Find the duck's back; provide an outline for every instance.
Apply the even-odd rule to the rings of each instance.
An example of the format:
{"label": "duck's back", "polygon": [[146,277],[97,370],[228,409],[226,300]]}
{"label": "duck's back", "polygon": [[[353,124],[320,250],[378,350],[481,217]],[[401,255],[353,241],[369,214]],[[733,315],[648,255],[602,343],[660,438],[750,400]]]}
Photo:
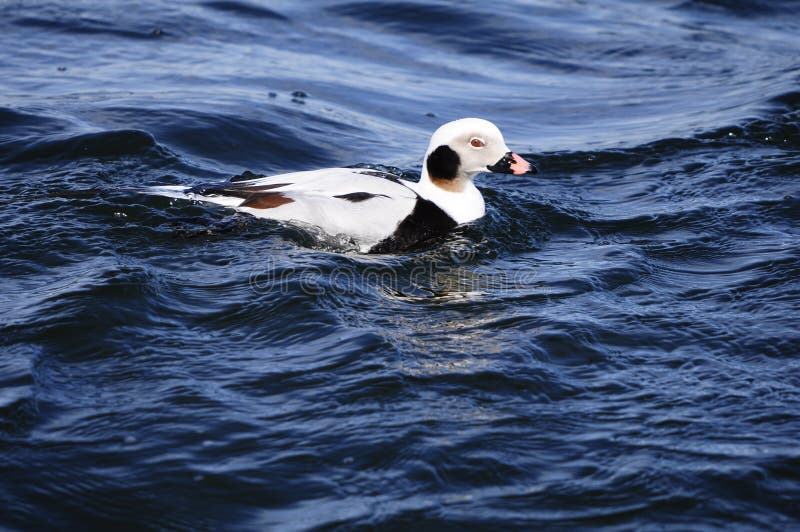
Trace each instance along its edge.
{"label": "duck's back", "polygon": [[193,187],[155,187],[152,191],[165,196],[198,200],[228,206],[258,217],[299,222],[316,226],[331,235],[345,234],[357,243],[365,251],[394,234],[399,225],[413,213],[419,196],[396,176],[375,170],[354,168],[332,168],[321,170],[299,172],[239,181],[201,185]]}

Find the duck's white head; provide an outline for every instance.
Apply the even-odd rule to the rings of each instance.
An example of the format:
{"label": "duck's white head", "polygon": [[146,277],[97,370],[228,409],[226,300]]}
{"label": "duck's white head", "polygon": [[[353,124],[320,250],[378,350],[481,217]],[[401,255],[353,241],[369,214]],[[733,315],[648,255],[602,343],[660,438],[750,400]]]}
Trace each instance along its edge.
{"label": "duck's white head", "polygon": [[484,172],[523,174],[537,172],[535,167],[508,148],[499,129],[491,122],[477,118],[464,118],[444,124],[434,132],[426,153],[420,185],[432,185],[442,190],[455,193],[468,191],[476,174]]}

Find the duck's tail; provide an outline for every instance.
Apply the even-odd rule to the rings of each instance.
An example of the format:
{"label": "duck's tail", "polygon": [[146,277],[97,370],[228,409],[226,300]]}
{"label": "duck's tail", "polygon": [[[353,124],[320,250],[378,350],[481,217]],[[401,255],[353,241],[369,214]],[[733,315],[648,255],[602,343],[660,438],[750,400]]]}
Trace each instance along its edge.
{"label": "duck's tail", "polygon": [[181,199],[193,199],[191,194],[187,194],[191,187],[176,185],[169,185],[167,186],[154,186],[146,188],[140,191],[145,194],[162,196],[167,197]]}
{"label": "duck's tail", "polygon": [[154,186],[141,190],[142,193],[146,194],[178,199],[193,200],[217,204],[232,207],[239,206],[242,202],[242,198],[213,194],[202,194],[198,187],[192,187],[177,185],[167,185],[165,186]]}

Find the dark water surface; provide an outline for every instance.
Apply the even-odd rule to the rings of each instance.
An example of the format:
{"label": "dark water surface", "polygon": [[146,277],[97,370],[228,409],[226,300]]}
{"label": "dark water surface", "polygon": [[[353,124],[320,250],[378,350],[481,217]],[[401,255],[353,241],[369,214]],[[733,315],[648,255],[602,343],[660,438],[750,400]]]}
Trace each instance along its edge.
{"label": "dark water surface", "polygon": [[[787,0],[408,2],[162,1],[136,2],[3,1],[0,13],[0,528],[25,529],[80,527],[297,529],[378,527],[532,529],[545,528],[798,530],[800,516],[800,5]],[[511,147],[539,163],[538,177],[484,176],[478,180],[487,202],[488,216],[429,248],[403,255],[340,254],[303,231],[209,206],[137,194],[139,187],[226,179],[245,170],[266,173],[358,164],[394,166],[416,178],[430,133],[445,120],[481,116],[498,123]]]}

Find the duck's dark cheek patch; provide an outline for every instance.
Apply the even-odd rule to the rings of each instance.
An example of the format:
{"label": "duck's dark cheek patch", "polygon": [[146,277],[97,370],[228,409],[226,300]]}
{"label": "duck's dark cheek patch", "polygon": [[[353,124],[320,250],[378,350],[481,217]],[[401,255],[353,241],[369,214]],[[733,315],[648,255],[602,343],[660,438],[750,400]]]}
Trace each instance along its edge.
{"label": "duck's dark cheek patch", "polygon": [[269,192],[267,193],[253,194],[239,206],[260,209],[268,209],[275,208],[288,203],[295,201],[279,192]]}
{"label": "duck's dark cheek patch", "polygon": [[446,145],[442,145],[431,152],[426,161],[426,166],[429,176],[434,179],[452,180],[457,177],[460,164],[460,159],[457,153]]}

